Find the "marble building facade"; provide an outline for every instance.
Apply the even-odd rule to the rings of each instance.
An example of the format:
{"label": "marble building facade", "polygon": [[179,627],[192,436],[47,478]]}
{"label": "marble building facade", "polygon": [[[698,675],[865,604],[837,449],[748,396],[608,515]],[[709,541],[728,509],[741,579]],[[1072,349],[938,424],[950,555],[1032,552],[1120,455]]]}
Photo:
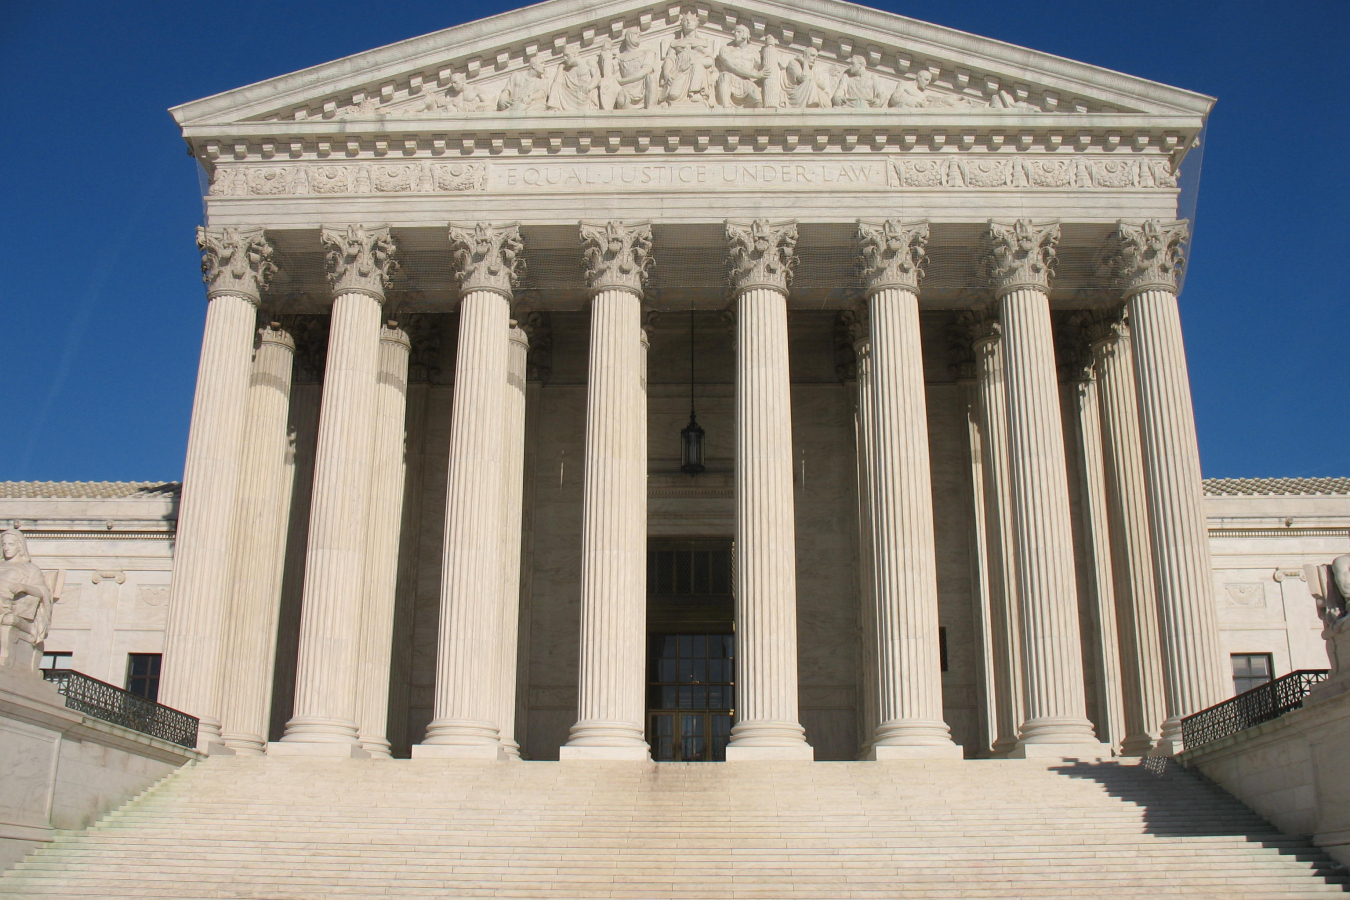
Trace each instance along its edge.
{"label": "marble building facade", "polygon": [[[209,181],[200,243],[208,309],[175,541],[160,700],[201,717],[203,748],[265,754],[647,759],[655,743],[656,635],[723,638],[736,666],[717,757],[733,760],[1140,754],[1175,750],[1181,719],[1230,693],[1177,302],[1190,226],[1178,216],[1179,181],[1213,100],[1197,94],[831,0],[685,7],[555,0],[187,104],[172,111]],[[653,600],[654,559],[732,558],[718,604]],[[692,402],[708,438],[705,472],[680,472],[680,434]]]}

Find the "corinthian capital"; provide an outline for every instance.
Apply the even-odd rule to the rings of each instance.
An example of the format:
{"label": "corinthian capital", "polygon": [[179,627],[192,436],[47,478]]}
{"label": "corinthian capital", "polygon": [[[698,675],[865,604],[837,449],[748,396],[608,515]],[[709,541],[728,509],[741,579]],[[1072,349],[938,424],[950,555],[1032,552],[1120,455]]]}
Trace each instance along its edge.
{"label": "corinthian capital", "polygon": [[861,273],[868,295],[889,288],[898,288],[916,292],[924,271],[922,267],[926,257],[929,228],[928,222],[903,223],[897,220],[887,220],[876,223],[859,220],[857,235]]}
{"label": "corinthian capital", "polygon": [[321,240],[327,249],[326,258],[328,279],[335,294],[352,293],[366,293],[383,303],[385,290],[398,266],[393,257],[397,249],[390,235],[390,226],[367,227],[361,224],[335,227],[324,226],[321,230]]}
{"label": "corinthian capital", "polygon": [[483,290],[496,292],[511,300],[514,289],[525,270],[524,244],[519,232],[519,223],[496,225],[480,222],[475,224],[449,225],[449,238],[454,254],[454,262],[462,292]]}
{"label": "corinthian capital", "polygon": [[1189,223],[1185,220],[1164,223],[1156,219],[1150,219],[1137,226],[1120,221],[1106,254],[1108,265],[1116,282],[1122,287],[1127,298],[1147,290],[1161,290],[1175,293],[1178,289],[1178,281],[1185,264],[1184,246],[1189,237]]}
{"label": "corinthian capital", "polygon": [[1096,310],[1078,314],[1074,317],[1082,330],[1095,358],[1112,357],[1117,352],[1122,341],[1128,341],[1129,331],[1124,315],[1124,307],[1113,310]]}
{"label": "corinthian capital", "polygon": [[626,224],[615,220],[604,223],[580,223],[580,230],[586,279],[592,294],[607,289],[626,289],[642,296],[652,263],[651,254],[652,236],[650,222]]}
{"label": "corinthian capital", "polygon": [[726,221],[726,232],[729,248],[730,279],[733,292],[739,294],[757,288],[768,288],[786,293],[791,284],[796,257],[797,225],[794,221],[780,222],[758,219],[747,222]]}
{"label": "corinthian capital", "polygon": [[203,281],[208,285],[208,297],[220,294],[230,294],[244,297],[256,306],[278,268],[272,264],[273,247],[266,241],[264,228],[197,227],[197,245],[202,254]]}
{"label": "corinthian capital", "polygon": [[986,274],[996,295],[1001,296],[1020,289],[1034,289],[1047,292],[1056,262],[1056,246],[1060,236],[1059,222],[1035,223],[1028,219],[1019,219],[1011,223],[1002,223],[991,220],[988,224],[984,262]]}

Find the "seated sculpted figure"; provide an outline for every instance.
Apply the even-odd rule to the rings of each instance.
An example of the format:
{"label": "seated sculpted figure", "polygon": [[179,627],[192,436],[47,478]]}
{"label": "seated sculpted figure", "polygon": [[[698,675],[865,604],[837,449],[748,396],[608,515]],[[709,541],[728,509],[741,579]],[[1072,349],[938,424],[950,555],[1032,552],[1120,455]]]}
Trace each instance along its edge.
{"label": "seated sculpted figure", "polygon": [[760,57],[750,45],[750,31],[745,25],[739,24],[734,27],[732,40],[717,54],[716,63],[719,73],[716,83],[716,96],[718,105],[722,107],[760,107],[763,103],[763,91],[761,85],[765,73],[760,70]]}
{"label": "seated sculpted figure", "polygon": [[714,65],[709,41],[699,31],[699,18],[697,12],[690,10],[682,15],[679,32],[667,49],[662,65],[660,81],[660,102],[665,105],[711,105],[711,70]]}
{"label": "seated sculpted figure", "polygon": [[889,98],[888,106],[895,108],[909,108],[913,109],[943,107],[952,105],[948,98],[936,91],[929,90],[933,77],[932,71],[925,69],[918,72],[913,82],[901,81]]}
{"label": "seated sculpted figure", "polygon": [[580,111],[597,108],[598,104],[595,95],[595,89],[600,80],[600,75],[589,60],[582,60],[577,46],[566,46],[563,60],[556,71],[547,100],[547,109],[562,111]]}
{"label": "seated sculpted figure", "polygon": [[498,111],[542,111],[546,109],[549,89],[543,60],[538,54],[530,59],[526,68],[513,76],[499,95],[497,105]]}
{"label": "seated sculpted figure", "polygon": [[832,105],[836,107],[860,108],[884,106],[886,99],[876,77],[867,71],[865,58],[860,55],[854,55],[849,60],[848,68],[840,77],[832,97]]}
{"label": "seated sculpted figure", "polygon": [[803,54],[789,61],[783,73],[783,81],[786,88],[786,101],[788,106],[795,108],[812,108],[827,107],[831,105],[830,79],[825,64],[818,61],[819,51],[814,47],[808,47]]}
{"label": "seated sculpted figure", "polygon": [[625,31],[620,50],[616,53],[607,38],[603,44],[600,60],[601,78],[599,89],[600,106],[605,109],[628,109],[651,108],[657,101],[658,66],[655,53],[642,47],[639,28],[631,27]]}
{"label": "seated sculpted figure", "polygon": [[0,666],[7,666],[30,672],[36,672],[43,652],[43,645],[51,623],[54,596],[41,570],[32,562],[24,536],[18,530],[7,530],[0,539],[3,560],[0,564]]}

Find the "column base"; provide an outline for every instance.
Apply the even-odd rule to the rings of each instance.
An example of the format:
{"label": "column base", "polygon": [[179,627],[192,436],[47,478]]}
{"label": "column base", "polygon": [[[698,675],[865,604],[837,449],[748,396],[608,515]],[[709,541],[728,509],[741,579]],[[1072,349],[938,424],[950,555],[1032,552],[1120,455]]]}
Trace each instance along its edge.
{"label": "column base", "polygon": [[649,747],[645,743],[641,745],[607,746],[587,745],[565,745],[559,748],[559,761],[624,761],[651,762]]}
{"label": "column base", "polygon": [[753,745],[749,746],[729,744],[726,749],[726,762],[759,761],[814,761],[814,748],[803,742],[799,744],[778,746]]}
{"label": "column base", "polygon": [[390,741],[383,739],[365,739],[361,741],[362,748],[374,759],[392,759],[391,746]]}
{"label": "column base", "polygon": [[369,759],[370,755],[359,743],[327,742],[278,741],[267,743],[267,755],[281,757],[315,757],[361,759]]}
{"label": "column base", "polygon": [[411,746],[411,759],[453,759],[494,761],[505,760],[509,758],[499,744],[435,744],[424,743]]}
{"label": "column base", "polygon": [[924,745],[876,744],[871,747],[863,758],[870,761],[929,759],[964,759],[963,747],[949,742],[944,744]]}
{"label": "column base", "polygon": [[1074,743],[1022,743],[1008,752],[1004,758],[1010,759],[1085,760],[1096,760],[1112,758],[1113,754],[1112,747],[1108,744],[1096,742]]}

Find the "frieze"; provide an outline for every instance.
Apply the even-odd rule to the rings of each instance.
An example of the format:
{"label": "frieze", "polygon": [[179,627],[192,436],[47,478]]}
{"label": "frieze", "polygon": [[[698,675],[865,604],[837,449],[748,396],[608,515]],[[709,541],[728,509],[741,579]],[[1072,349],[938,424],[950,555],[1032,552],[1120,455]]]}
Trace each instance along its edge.
{"label": "frieze", "polygon": [[588,161],[492,162],[369,164],[361,163],[277,166],[217,165],[209,192],[210,197],[263,197],[288,195],[431,194],[474,192],[583,192],[598,189],[633,190],[875,190],[879,189],[970,190],[1066,190],[1177,189],[1177,179],[1167,158],[1111,159],[1055,156],[994,158],[951,154],[928,154],[912,156],[790,161],[709,161],[685,158],[659,161],[605,160]]}

